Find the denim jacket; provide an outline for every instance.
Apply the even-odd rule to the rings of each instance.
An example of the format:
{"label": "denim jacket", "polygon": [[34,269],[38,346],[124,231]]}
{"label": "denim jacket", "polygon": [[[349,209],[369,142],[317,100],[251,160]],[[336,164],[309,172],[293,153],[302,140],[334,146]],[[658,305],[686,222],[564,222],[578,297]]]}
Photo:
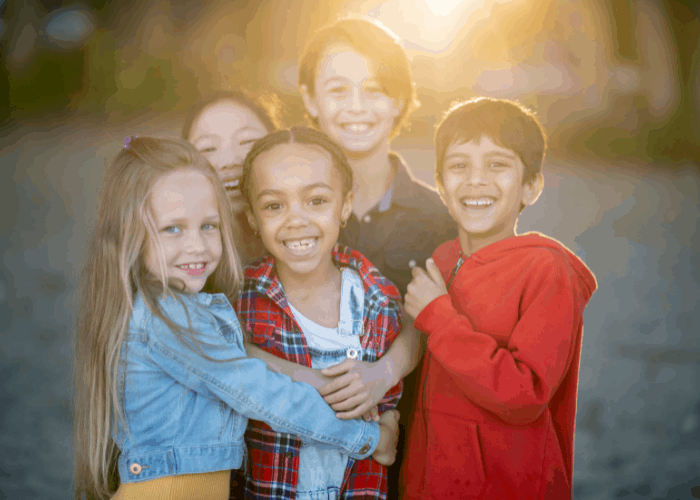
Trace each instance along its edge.
{"label": "denim jacket", "polygon": [[341,420],[310,385],[293,382],[286,376],[269,371],[263,361],[245,357],[242,333],[236,314],[224,294],[179,295],[181,302],[169,296],[161,302],[163,313],[181,327],[188,327],[188,315],[201,343],[202,351],[213,360],[208,360],[180,341],[166,324],[151,313],[139,294],[136,298],[126,341],[122,347],[119,375],[124,384],[123,401],[126,425],[119,422],[117,440],[121,449],[118,466],[121,482],[137,482],[170,475],[208,472],[240,468],[245,451],[244,438],[248,417],[264,421],[278,431],[298,435],[303,441],[343,450],[354,458],[365,458],[374,451],[379,437],[378,424],[356,420]]}

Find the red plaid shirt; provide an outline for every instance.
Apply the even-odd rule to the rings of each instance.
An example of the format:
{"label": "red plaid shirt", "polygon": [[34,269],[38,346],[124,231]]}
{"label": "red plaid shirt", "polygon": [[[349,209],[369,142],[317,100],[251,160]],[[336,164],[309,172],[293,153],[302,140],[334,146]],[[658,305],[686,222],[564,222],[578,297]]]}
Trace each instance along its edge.
{"label": "red plaid shirt", "polygon": [[[267,255],[245,269],[245,282],[237,304],[239,318],[246,329],[252,333],[252,342],[278,357],[311,367],[311,359],[305,338],[292,313],[274,267],[274,257]],[[301,440],[295,435],[275,432],[263,422],[250,420],[245,437],[248,448],[248,458],[245,499],[294,499],[296,495]],[[401,329],[401,316],[397,303],[401,295],[392,283],[380,275],[377,269],[360,253],[337,244],[331,256],[342,267],[348,267],[358,272],[364,285],[364,334],[361,339],[361,361],[374,362],[383,355]],[[350,458],[345,473],[341,495],[341,499],[387,499],[387,468],[372,459],[356,460]],[[402,384],[398,383],[388,392],[379,404],[380,413],[396,406],[401,394]]]}

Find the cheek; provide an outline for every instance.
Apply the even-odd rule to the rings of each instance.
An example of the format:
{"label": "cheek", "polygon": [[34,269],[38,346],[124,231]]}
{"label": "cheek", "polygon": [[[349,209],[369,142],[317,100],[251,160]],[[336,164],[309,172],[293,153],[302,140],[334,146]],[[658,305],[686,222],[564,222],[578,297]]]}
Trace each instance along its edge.
{"label": "cheek", "polygon": [[443,173],[442,180],[443,187],[446,193],[450,194],[454,190],[458,187],[460,183],[458,176],[452,175],[454,174],[449,174]]}
{"label": "cheek", "polygon": [[377,111],[384,112],[386,112],[390,110],[390,105],[388,101],[383,99],[375,102],[374,107]]}
{"label": "cheek", "polygon": [[222,235],[219,233],[215,235],[212,235],[209,239],[209,246],[213,252],[220,254],[222,253],[223,247]]}
{"label": "cheek", "polygon": [[498,185],[499,185],[505,190],[507,189],[513,192],[520,192],[520,181],[519,177],[516,172],[511,171],[507,171],[499,174],[496,181]]}
{"label": "cheek", "polygon": [[209,153],[204,155],[205,157],[212,166],[217,170],[217,174],[219,174],[219,170],[222,166],[222,162],[219,154],[218,155],[218,152],[214,153]]}
{"label": "cheek", "polygon": [[319,98],[320,104],[319,108],[321,115],[319,118],[324,118],[324,115],[331,114],[337,111],[341,107],[338,101],[332,97],[327,95]]}

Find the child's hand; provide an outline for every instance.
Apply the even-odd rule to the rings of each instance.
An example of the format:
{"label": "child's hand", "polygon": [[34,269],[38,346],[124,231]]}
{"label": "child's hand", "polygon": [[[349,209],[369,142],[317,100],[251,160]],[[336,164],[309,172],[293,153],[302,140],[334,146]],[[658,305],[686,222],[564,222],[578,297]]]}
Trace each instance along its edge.
{"label": "child's hand", "polygon": [[383,413],[379,419],[380,435],[378,444],[372,456],[375,460],[381,464],[388,466],[392,465],[395,461],[399,430],[398,424],[399,416],[399,412],[395,410],[389,410]]}
{"label": "child's hand", "polygon": [[364,414],[362,418],[366,421],[368,422],[373,421],[378,422],[380,417],[379,418],[378,406],[373,406],[369,411]]}
{"label": "child's hand", "polygon": [[415,319],[426,306],[435,299],[448,293],[447,287],[437,266],[431,258],[426,261],[426,267],[427,273],[417,266],[412,269],[413,279],[409,284],[407,288],[407,293],[404,300],[404,306],[409,315]]}
{"label": "child's hand", "polygon": [[389,371],[389,362],[382,359],[374,363],[367,363],[349,358],[340,363],[320,371],[325,377],[335,377],[335,379],[319,388],[319,392],[334,411],[338,412],[337,417],[341,419],[348,419],[359,418],[380,402],[390,388],[387,384],[392,380],[392,375]]}

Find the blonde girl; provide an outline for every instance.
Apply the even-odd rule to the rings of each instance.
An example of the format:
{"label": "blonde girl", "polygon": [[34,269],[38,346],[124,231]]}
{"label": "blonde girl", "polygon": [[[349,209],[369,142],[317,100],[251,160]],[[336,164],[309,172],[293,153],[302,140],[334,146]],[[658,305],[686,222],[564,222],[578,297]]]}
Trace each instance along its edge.
{"label": "blonde girl", "polygon": [[313,388],[268,371],[260,360],[245,358],[242,332],[230,302],[236,300],[243,275],[232,239],[227,195],[215,171],[192,146],[181,140],[133,138],[107,169],[101,188],[93,237],[85,258],[74,350],[75,408],[75,498],[107,498],[112,493],[107,482],[110,459],[119,452],[117,463],[121,484],[113,498],[192,499],[228,499],[230,470],[240,468],[245,451],[243,437],[248,417],[262,420],[276,428],[328,446],[336,447],[359,459],[375,452],[375,459],[389,464],[393,459],[391,430],[375,423],[338,420]]}

